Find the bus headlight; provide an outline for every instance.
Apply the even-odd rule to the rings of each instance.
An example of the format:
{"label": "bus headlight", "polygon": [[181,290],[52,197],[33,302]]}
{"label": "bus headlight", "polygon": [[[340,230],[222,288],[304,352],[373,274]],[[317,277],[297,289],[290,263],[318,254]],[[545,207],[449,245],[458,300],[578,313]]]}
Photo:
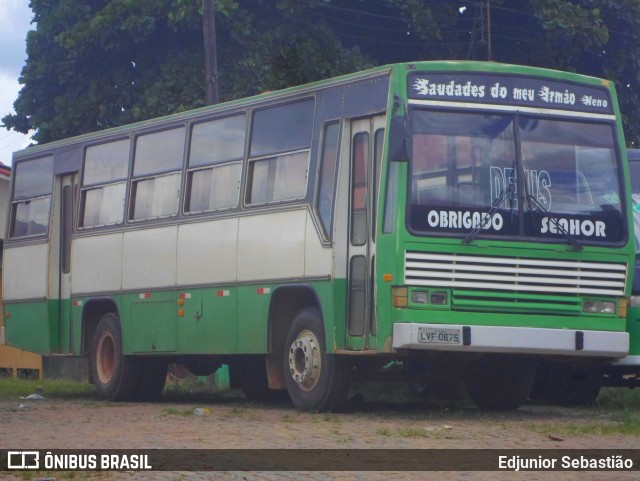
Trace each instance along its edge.
{"label": "bus headlight", "polygon": [[600,305],[600,311],[598,312],[605,314],[613,314],[617,312],[617,303],[613,302],[601,302]]}
{"label": "bus headlight", "polygon": [[583,311],[589,313],[598,313],[599,311],[598,302],[596,301],[584,301],[583,306]]}
{"label": "bus headlight", "polygon": [[640,306],[640,295],[632,295],[630,299],[630,305],[636,307]]}
{"label": "bus headlight", "polygon": [[608,301],[599,301],[585,300],[583,304],[583,311],[589,313],[613,314],[617,313],[618,307],[616,302]]}
{"label": "bus headlight", "polygon": [[411,299],[412,303],[421,304],[427,304],[428,302],[428,293],[424,291],[413,291],[411,294]]}
{"label": "bus headlight", "polygon": [[447,293],[445,292],[432,292],[430,298],[431,304],[440,305],[446,305],[447,303]]}

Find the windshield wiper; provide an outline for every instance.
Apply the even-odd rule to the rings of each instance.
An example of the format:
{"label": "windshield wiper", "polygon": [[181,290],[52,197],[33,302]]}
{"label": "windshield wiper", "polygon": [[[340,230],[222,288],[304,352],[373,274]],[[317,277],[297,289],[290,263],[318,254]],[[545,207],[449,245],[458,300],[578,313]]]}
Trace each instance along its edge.
{"label": "windshield wiper", "polygon": [[573,246],[574,250],[579,251],[583,249],[582,244],[565,229],[560,223],[558,217],[551,213],[530,194],[527,191],[526,196],[526,200],[535,208],[541,211],[547,215],[549,219],[555,226],[558,232]]}
{"label": "windshield wiper", "polygon": [[462,243],[466,245],[471,243],[477,236],[488,222],[490,222],[493,215],[498,209],[501,205],[504,200],[513,193],[514,187],[514,183],[509,183],[508,188],[502,191],[498,197],[494,200],[489,211],[485,214],[481,216],[481,220],[479,224],[476,224],[463,240]]}

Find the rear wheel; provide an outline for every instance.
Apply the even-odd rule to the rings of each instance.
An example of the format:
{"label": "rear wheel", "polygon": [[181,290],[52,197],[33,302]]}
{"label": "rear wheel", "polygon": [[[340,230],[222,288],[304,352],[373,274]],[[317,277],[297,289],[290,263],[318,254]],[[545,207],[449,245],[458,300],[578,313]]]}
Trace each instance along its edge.
{"label": "rear wheel", "polygon": [[320,314],[317,308],[306,308],[301,310],[292,323],[285,343],[284,362],[285,376],[288,393],[293,403],[297,409],[314,412],[329,411],[337,407],[345,401],[350,385],[350,373],[348,360],[343,357],[336,355],[327,354],[325,347],[324,330]]}
{"label": "rear wheel", "polygon": [[475,363],[474,367],[465,373],[465,386],[470,397],[481,409],[492,409],[503,410],[516,409],[526,401],[529,395],[534,377],[534,366],[532,362],[526,359],[495,355],[487,355]]}
{"label": "rear wheel", "polygon": [[116,401],[132,400],[140,378],[140,363],[138,358],[123,355],[121,329],[118,317],[115,313],[106,313],[100,320],[93,336],[90,361],[92,378],[96,387],[98,394],[105,399]]}

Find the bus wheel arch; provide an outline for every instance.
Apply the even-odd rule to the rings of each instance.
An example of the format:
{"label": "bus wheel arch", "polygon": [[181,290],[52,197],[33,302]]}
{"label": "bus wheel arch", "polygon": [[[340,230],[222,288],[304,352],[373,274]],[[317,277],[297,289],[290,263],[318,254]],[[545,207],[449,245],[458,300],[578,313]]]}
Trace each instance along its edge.
{"label": "bus wheel arch", "polygon": [[269,388],[286,390],[285,372],[281,357],[285,347],[285,342],[291,325],[300,311],[309,307],[320,309],[321,304],[315,290],[309,285],[287,285],[276,288],[273,292],[269,310],[268,327],[268,354],[266,360],[266,368]]}
{"label": "bus wheel arch", "polygon": [[92,340],[99,322],[106,313],[111,312],[115,313],[119,317],[119,312],[115,301],[110,298],[98,298],[89,300],[84,303],[82,315],[82,332],[81,355],[90,355]]}

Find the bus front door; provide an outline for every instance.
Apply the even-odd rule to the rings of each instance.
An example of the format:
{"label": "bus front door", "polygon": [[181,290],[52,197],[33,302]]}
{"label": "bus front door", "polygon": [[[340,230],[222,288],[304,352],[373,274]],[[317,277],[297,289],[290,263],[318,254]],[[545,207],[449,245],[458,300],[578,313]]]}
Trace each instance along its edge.
{"label": "bus front door", "polygon": [[356,350],[368,349],[376,343],[372,338],[376,334],[375,289],[375,223],[377,198],[385,116],[377,116],[351,121],[350,138],[349,222],[348,232],[347,299],[347,347]]}

